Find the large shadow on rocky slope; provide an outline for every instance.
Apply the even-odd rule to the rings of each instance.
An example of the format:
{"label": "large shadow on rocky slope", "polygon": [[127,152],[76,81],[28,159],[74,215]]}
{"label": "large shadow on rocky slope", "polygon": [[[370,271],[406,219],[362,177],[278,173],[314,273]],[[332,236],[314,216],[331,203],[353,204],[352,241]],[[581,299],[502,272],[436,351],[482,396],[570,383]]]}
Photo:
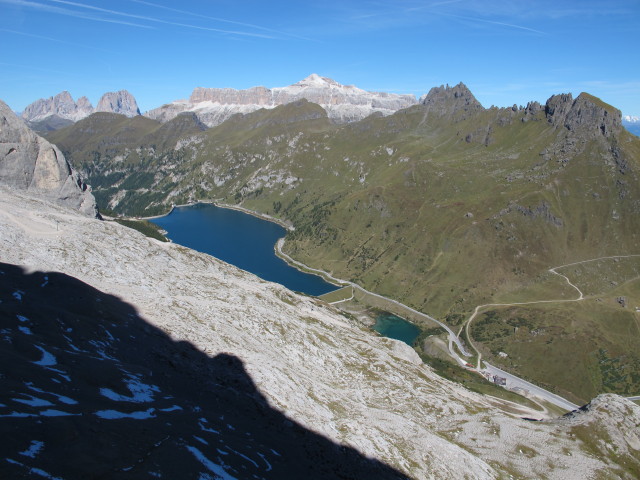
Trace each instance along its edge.
{"label": "large shadow on rocky slope", "polygon": [[332,441],[299,425],[271,407],[253,383],[238,357],[223,353],[211,358],[187,342],[177,342],[139,317],[133,306],[62,273],[27,273],[19,267],[0,263],[0,456],[0,478],[99,479],[127,478],[204,479],[393,479],[408,478],[388,466]]}

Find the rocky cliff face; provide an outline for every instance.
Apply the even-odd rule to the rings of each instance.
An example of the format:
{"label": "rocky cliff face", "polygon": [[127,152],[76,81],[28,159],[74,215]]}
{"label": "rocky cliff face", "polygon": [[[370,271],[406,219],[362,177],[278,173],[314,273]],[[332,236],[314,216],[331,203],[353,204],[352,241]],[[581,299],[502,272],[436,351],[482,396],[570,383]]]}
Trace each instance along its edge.
{"label": "rocky cliff face", "polygon": [[75,122],[89,115],[93,112],[93,108],[87,97],[82,97],[75,102],[69,92],[63,91],[55,96],[47,99],[40,99],[27,106],[22,114],[22,118],[30,122],[34,122],[41,121],[50,116],[55,116]]}
{"label": "rocky cliff face", "polygon": [[433,87],[427,94],[420,98],[419,103],[427,107],[430,113],[440,116],[452,115],[461,112],[475,112],[485,110],[468,88],[462,83],[460,83],[453,87],[448,86]]}
{"label": "rocky cliff face", "polygon": [[388,115],[417,103],[414,95],[404,95],[376,92],[368,92],[353,86],[345,86],[331,79],[314,74],[291,86],[274,88],[256,87],[244,90],[238,90],[227,88],[195,88],[188,101],[177,101],[145,113],[145,115],[164,122],[169,120],[181,112],[192,111],[196,113],[202,122],[209,126],[218,125],[235,113],[247,113],[263,108],[271,108],[304,99],[322,106],[327,112],[330,119],[337,123],[345,123],[359,120],[375,112]]}
{"label": "rocky cliff face", "polygon": [[96,203],[90,189],[72,169],[58,148],[33,132],[18,118],[4,102],[0,101],[0,182],[20,190],[25,190],[78,210],[87,215],[97,216]]}
{"label": "rocky cliff face", "polygon": [[571,131],[591,137],[602,135],[608,138],[615,132],[620,130],[622,123],[622,116],[619,110],[586,93],[581,93],[574,101],[571,94],[554,95],[546,102],[545,112],[549,122],[557,126],[563,126]]}
{"label": "rocky cliff face", "polygon": [[[633,478],[640,464],[637,425],[640,406],[610,395],[589,422],[528,422],[495,408],[497,399],[483,397],[435,375],[406,344],[376,336],[322,302],[290,292],[208,256],[171,244],[160,244],[120,225],[96,221],[0,186],[0,311],[4,320],[1,336],[0,414],[8,435],[0,445],[0,477],[18,478],[35,469],[48,478],[79,478],[90,475],[108,478],[210,478],[377,478],[490,479],[510,477],[563,479],[604,478]],[[618,430],[608,438],[607,424]]]}
{"label": "rocky cliff face", "polygon": [[126,90],[121,90],[117,92],[109,92],[104,94],[99,101],[94,112],[109,112],[118,114],[122,114],[128,117],[133,117],[141,114],[134,96]]}
{"label": "rocky cliff face", "polygon": [[48,99],[40,99],[27,106],[22,113],[22,118],[31,125],[44,122],[53,127],[58,127],[83,119],[95,112],[109,112],[121,114],[132,117],[140,114],[135,98],[126,89],[116,92],[109,92],[104,94],[99,101],[95,110],[87,97],[80,97],[76,103],[68,91],[64,91]]}

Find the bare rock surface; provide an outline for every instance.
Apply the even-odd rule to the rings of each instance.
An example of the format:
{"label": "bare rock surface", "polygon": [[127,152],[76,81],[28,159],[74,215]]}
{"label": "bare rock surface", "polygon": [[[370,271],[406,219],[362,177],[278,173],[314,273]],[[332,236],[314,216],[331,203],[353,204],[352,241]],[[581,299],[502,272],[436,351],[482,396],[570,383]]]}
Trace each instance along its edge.
{"label": "bare rock surface", "polygon": [[107,112],[125,115],[128,117],[133,117],[141,114],[136,101],[133,95],[126,90],[121,90],[117,92],[109,92],[104,94],[100,99],[95,109],[95,112]]}
{"label": "bare rock surface", "polygon": [[351,85],[345,86],[331,79],[313,74],[301,81],[287,87],[278,87],[270,89],[262,86],[241,90],[229,88],[195,88],[189,100],[179,100],[146,112],[146,116],[164,122],[173,118],[181,112],[191,111],[197,114],[201,121],[210,127],[221,123],[235,113],[248,113],[263,108],[272,108],[304,99],[322,106],[327,112],[330,119],[337,123],[345,123],[360,120],[374,113],[388,115],[417,103],[414,95],[403,95],[380,92],[369,92]]}
{"label": "bare rock surface", "polygon": [[83,96],[75,102],[70,93],[65,91],[47,99],[39,99],[27,106],[21,115],[24,120],[30,124],[37,124],[45,121],[54,126],[56,121],[59,128],[65,125],[64,121],[76,122],[96,112],[108,112],[121,114],[131,117],[141,114],[136,101],[133,95],[126,90],[115,92],[107,92],[100,99],[95,109],[87,98]]}
{"label": "bare rock surface", "polygon": [[163,244],[117,224],[98,221],[5,187],[0,187],[0,236],[2,295],[0,421],[11,434],[2,444],[0,474],[18,477],[35,468],[54,478],[79,478],[85,473],[122,478],[252,478],[468,478],[633,478],[639,466],[637,443],[630,424],[606,441],[613,449],[628,445],[623,463],[593,439],[639,415],[640,407],[616,397],[607,402],[623,405],[623,409],[595,408],[589,423],[529,422],[496,409],[492,400],[439,377],[404,344],[376,336],[330,306],[262,280],[211,257],[174,244]]}
{"label": "bare rock surface", "polygon": [[60,118],[69,120],[74,122],[83,118],[89,115],[93,112],[93,107],[86,97],[79,98],[77,104],[73,99],[69,92],[63,91],[55,96],[47,99],[39,99],[26,107],[22,114],[22,118],[27,121],[34,122],[41,121],[50,116],[54,115]]}
{"label": "bare rock surface", "polygon": [[70,166],[59,149],[29,129],[20,118],[18,118],[4,102],[0,101],[0,183],[22,190],[26,190],[49,199],[57,203],[71,207],[93,217],[97,216],[97,207],[90,189]]}
{"label": "bare rock surface", "polygon": [[419,102],[425,106],[429,112],[439,116],[443,116],[452,115],[461,112],[467,112],[480,111],[484,109],[465,84],[461,83],[453,87],[448,86],[433,87],[427,94],[420,98]]}

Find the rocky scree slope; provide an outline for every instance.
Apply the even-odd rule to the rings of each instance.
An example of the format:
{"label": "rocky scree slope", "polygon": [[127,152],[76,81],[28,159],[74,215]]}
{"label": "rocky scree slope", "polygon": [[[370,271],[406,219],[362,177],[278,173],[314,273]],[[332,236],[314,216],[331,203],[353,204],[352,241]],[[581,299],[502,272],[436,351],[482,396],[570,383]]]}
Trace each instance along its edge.
{"label": "rocky scree slope", "polygon": [[30,130],[10,109],[4,102],[0,101],[0,183],[18,189],[42,196],[59,204],[68,206],[95,218],[98,214],[96,204],[90,188],[71,167],[59,149]]}
{"label": "rocky scree slope", "polygon": [[[78,478],[88,473],[123,478],[150,476],[257,478],[470,478],[586,478],[607,477],[634,478],[638,471],[637,423],[639,407],[619,397],[608,396],[606,402],[620,406],[576,426],[561,422],[528,422],[499,412],[485,398],[437,376],[403,343],[373,335],[323,303],[266,282],[211,257],[171,244],[162,244],[112,222],[101,222],[0,186],[0,228],[2,300],[0,421],[10,434],[2,443],[1,473],[14,477],[40,471],[51,477]],[[620,426],[615,438],[606,436],[606,425]]]}
{"label": "rocky scree slope", "polygon": [[389,115],[403,108],[416,104],[416,98],[412,95],[403,95],[380,92],[369,92],[351,85],[345,86],[331,79],[314,74],[288,87],[278,87],[270,89],[265,87],[255,87],[244,90],[239,90],[228,88],[195,88],[188,101],[179,100],[149,111],[144,115],[163,122],[170,120],[180,113],[187,111],[194,112],[203,123],[210,127],[218,125],[238,113],[248,113],[263,108],[271,108],[304,99],[317,104],[324,108],[332,122],[343,123],[360,120],[374,113]]}

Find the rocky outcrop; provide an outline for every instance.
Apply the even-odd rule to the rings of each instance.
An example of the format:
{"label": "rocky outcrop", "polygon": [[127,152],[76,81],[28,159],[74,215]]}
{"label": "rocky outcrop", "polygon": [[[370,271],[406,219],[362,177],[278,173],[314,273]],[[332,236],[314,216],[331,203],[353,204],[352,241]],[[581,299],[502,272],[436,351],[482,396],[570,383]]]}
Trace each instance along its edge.
{"label": "rocky outcrop", "polygon": [[449,116],[463,112],[468,113],[485,110],[467,87],[462,82],[453,87],[447,86],[434,87],[425,95],[420,98],[419,103],[427,107],[429,112],[441,116]]}
{"label": "rocky outcrop", "polygon": [[94,217],[98,215],[95,200],[90,189],[73,170],[59,149],[29,129],[11,110],[4,102],[0,101],[0,183],[44,197],[57,203],[68,206]]}
{"label": "rocky outcrop", "polygon": [[564,127],[573,132],[588,137],[596,137],[601,135],[607,138],[620,130],[622,123],[622,116],[619,110],[603,102],[599,99],[587,93],[581,93],[574,101],[571,94],[561,94],[550,97],[547,101],[545,107],[545,112],[547,119],[551,124]]}
{"label": "rocky outcrop", "polygon": [[47,99],[40,99],[27,106],[22,114],[22,118],[29,122],[36,122],[41,121],[49,117],[54,116],[74,122],[83,118],[89,115],[93,112],[93,108],[87,97],[82,97],[75,102],[69,92],[63,91],[55,96]]}
{"label": "rocky outcrop", "polygon": [[109,92],[104,94],[100,99],[95,109],[95,112],[107,112],[125,115],[128,117],[133,117],[141,114],[136,101],[136,100],[131,93],[126,90],[121,90],[117,92]]}
{"label": "rocky outcrop", "polygon": [[135,99],[126,89],[118,92],[109,92],[104,94],[99,101],[95,110],[87,97],[80,97],[76,103],[69,92],[65,91],[47,99],[39,99],[26,107],[21,116],[31,127],[36,127],[40,131],[54,130],[85,118],[95,112],[109,112],[121,114],[131,117],[141,115]]}
{"label": "rocky outcrop", "polygon": [[195,88],[188,101],[180,100],[146,112],[146,116],[163,122],[171,119],[181,112],[190,111],[195,112],[203,123],[209,126],[218,125],[236,113],[248,113],[263,108],[271,108],[304,99],[318,104],[324,108],[333,122],[344,123],[360,120],[374,113],[388,115],[417,103],[414,95],[402,95],[379,92],[369,92],[351,85],[345,86],[331,79],[313,74],[303,80],[290,86],[270,89],[262,86],[241,90],[226,88]]}

